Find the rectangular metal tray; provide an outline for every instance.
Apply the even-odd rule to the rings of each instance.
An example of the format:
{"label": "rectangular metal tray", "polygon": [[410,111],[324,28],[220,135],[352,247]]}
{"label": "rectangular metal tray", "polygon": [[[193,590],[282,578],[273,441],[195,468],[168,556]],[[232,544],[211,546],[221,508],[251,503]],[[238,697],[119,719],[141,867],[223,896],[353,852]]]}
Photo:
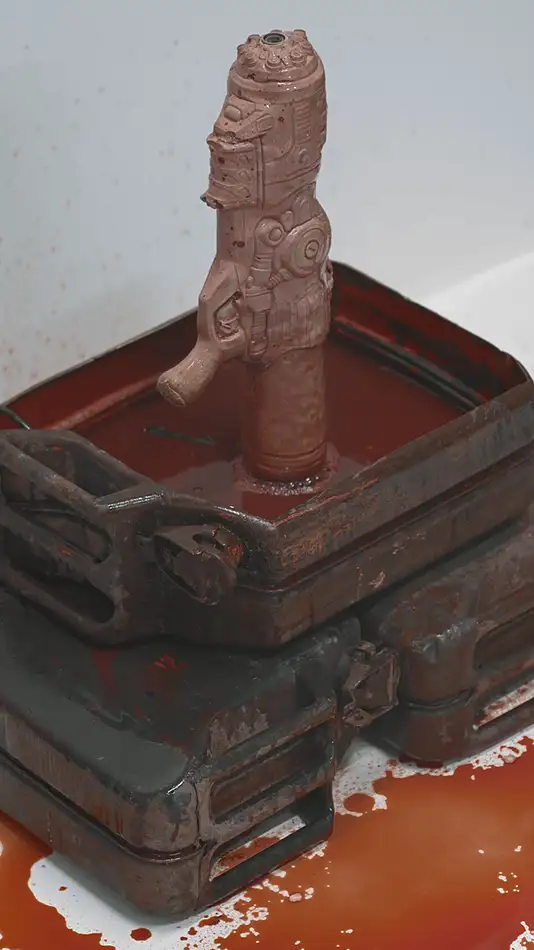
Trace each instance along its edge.
{"label": "rectangular metal tray", "polygon": [[[44,429],[0,434],[0,529],[3,533],[0,580],[94,641],[117,643],[177,631],[176,616],[187,619],[179,630],[197,643],[274,648],[434,563],[523,512],[532,500],[534,487],[534,384],[514,359],[352,269],[336,265],[333,332],[420,386],[457,405],[458,417],[403,445],[272,521],[177,491],[135,471],[78,435],[49,427],[70,425],[88,432],[88,420],[119,411],[125,413],[153,385],[155,368],[164,368],[170,348],[187,350],[194,327],[194,314],[50,383],[16,401],[14,407]],[[85,406],[80,400],[80,388],[86,387]]]}

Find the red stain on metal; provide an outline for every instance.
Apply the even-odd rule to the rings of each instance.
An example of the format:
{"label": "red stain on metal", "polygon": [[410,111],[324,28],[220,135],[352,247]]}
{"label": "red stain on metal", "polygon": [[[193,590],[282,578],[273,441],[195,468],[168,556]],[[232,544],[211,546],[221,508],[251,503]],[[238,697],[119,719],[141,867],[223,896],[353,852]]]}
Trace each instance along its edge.
{"label": "red stain on metal", "polygon": [[[373,809],[373,798],[357,793],[344,802],[361,816],[337,815],[334,834],[321,857],[304,858],[286,867],[283,879],[271,877],[266,884],[276,883],[287,893],[307,893],[312,896],[300,902],[291,902],[269,886],[250,888],[245,895],[244,914],[249,914],[254,906],[267,908],[268,917],[254,920],[256,950],[298,946],[307,950],[360,950],[364,947],[385,950],[395,947],[413,950],[475,950],[504,950],[519,936],[522,921],[532,924],[534,889],[534,832],[531,791],[534,780],[534,746],[529,740],[521,740],[529,749],[520,757],[503,753],[504,766],[485,769],[463,765],[451,776],[419,773],[400,779],[390,773],[375,783],[375,791],[387,798],[387,808]],[[230,937],[217,939],[216,950],[238,950],[251,924],[244,923]]]}
{"label": "red stain on metal", "polygon": [[130,935],[133,940],[138,941],[144,941],[148,940],[152,937],[152,933],[149,929],[145,928],[139,928],[132,930]]}
{"label": "red stain on metal", "polygon": [[178,671],[188,665],[184,663],[177,663],[175,658],[171,655],[162,655],[158,660],[154,662],[153,666],[163,669],[167,670]]}
{"label": "red stain on metal", "polygon": [[123,817],[117,812],[104,805],[97,805],[94,810],[94,816],[96,820],[118,834],[122,834],[124,829],[123,824]]}
{"label": "red stain on metal", "polygon": [[97,805],[94,810],[94,816],[99,823],[103,824],[107,827],[109,827],[111,822],[111,817],[110,812],[108,808],[102,805]]}
{"label": "red stain on metal", "polygon": [[94,650],[92,654],[94,663],[97,668],[101,678],[105,684],[112,693],[116,693],[116,683],[113,668],[114,663],[118,650],[102,649],[100,650]]}
{"label": "red stain on metal", "polygon": [[67,928],[65,921],[55,909],[36,900],[28,886],[28,882],[33,864],[49,854],[49,850],[9,818],[0,814],[0,840],[3,846],[3,852],[0,858],[0,892],[2,896],[0,911],[0,930],[2,934],[2,946],[24,950],[36,950],[42,946],[52,947],[56,950],[101,950],[101,934],[96,923],[94,934],[80,935]]}

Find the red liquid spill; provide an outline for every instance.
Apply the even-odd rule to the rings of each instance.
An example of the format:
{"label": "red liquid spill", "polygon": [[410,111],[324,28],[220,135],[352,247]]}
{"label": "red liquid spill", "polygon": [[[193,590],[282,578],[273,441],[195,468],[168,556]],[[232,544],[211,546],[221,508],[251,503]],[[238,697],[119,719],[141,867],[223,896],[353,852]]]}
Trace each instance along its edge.
{"label": "red liquid spill", "polygon": [[[298,902],[265,889],[250,888],[238,905],[245,914],[254,905],[269,907],[268,919],[254,921],[259,950],[297,946],[304,950],[427,950],[505,950],[522,933],[522,921],[533,924],[534,890],[534,813],[531,805],[534,780],[534,746],[530,742],[528,752],[509,764],[487,770],[461,766],[452,777],[417,774],[400,780],[389,774],[375,783],[375,791],[387,797],[387,810],[373,810],[371,797],[357,793],[346,800],[347,806],[364,813],[359,817],[337,816],[334,834],[323,857],[303,858],[286,868],[286,876],[273,878],[281,889],[304,898]],[[0,835],[4,850],[0,860],[0,929],[3,945],[22,950],[39,950],[44,945],[63,950],[101,947],[99,934],[79,935],[68,929],[57,911],[35,900],[27,885],[32,865],[48,852],[9,818],[1,818]],[[250,928],[246,924],[228,938],[215,940],[214,950],[235,950],[243,946],[241,934]],[[149,939],[145,927],[131,933],[135,940]],[[213,924],[222,918],[212,914],[198,926]],[[306,899],[306,888],[314,888],[313,897]]]}
{"label": "red liquid spill", "polygon": [[[186,410],[178,410],[163,401],[157,393],[151,391],[134,401],[120,403],[108,414],[81,424],[78,431],[137,471],[167,484],[175,490],[192,494],[260,516],[275,519],[305,500],[310,495],[264,494],[244,490],[236,484],[235,463],[239,455],[240,409],[244,395],[244,367],[236,360],[223,365],[200,399]],[[352,474],[401,446],[458,417],[460,411],[403,375],[377,363],[348,343],[330,339],[325,347],[329,428],[327,438],[341,456],[336,480]],[[153,426],[166,435],[145,431]]]}
{"label": "red liquid spill", "polygon": [[213,926],[221,922],[231,922],[231,918],[230,918],[225,914],[221,912],[217,912],[212,916],[204,918],[199,922],[199,928]]}
{"label": "red liquid spill", "polygon": [[28,882],[33,864],[50,853],[48,849],[7,816],[0,814],[0,839],[4,850],[0,858],[0,920],[1,946],[21,950],[41,950],[44,946],[57,950],[101,950],[100,933],[80,935],[67,928],[65,921],[55,909],[37,901],[28,887]]}
{"label": "red liquid spill", "polygon": [[373,799],[368,795],[360,793],[354,793],[345,800],[345,807],[353,813],[363,814],[373,810]]}
{"label": "red liquid spill", "polygon": [[[259,934],[252,942],[257,950],[297,947],[301,950],[449,950],[506,950],[523,931],[522,920],[534,925],[534,811],[531,800],[534,781],[534,747],[526,753],[510,764],[485,770],[461,766],[452,777],[421,775],[400,779],[389,774],[374,785],[377,792],[387,797],[387,810],[371,810],[372,799],[360,794],[351,797],[350,804],[364,813],[361,817],[337,816],[334,833],[323,857],[303,858],[286,868],[287,876],[270,879],[290,895],[301,894],[305,898],[297,902],[265,888],[248,890],[246,896],[252,901],[239,906],[246,914],[254,904],[268,907],[269,917],[251,924]],[[237,932],[216,942],[217,950],[236,950],[243,947],[242,933],[251,929],[245,923]],[[305,899],[306,888],[315,888],[312,898]]]}
{"label": "red liquid spill", "polygon": [[152,933],[149,929],[145,928],[139,928],[132,930],[130,935],[133,940],[138,941],[146,941],[152,937]]}

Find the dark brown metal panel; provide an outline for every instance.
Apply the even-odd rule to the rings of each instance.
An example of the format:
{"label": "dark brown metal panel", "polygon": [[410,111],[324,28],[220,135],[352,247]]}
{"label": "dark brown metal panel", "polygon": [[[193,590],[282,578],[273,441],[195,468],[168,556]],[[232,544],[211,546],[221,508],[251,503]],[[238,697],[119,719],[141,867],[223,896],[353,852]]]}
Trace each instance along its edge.
{"label": "dark brown metal panel", "polygon": [[[64,853],[139,907],[161,913],[186,914],[228,895],[327,836],[333,824],[331,785],[337,761],[352,734],[389,709],[395,701],[398,673],[392,652],[361,642],[359,622],[349,615],[272,655],[199,651],[167,639],[119,650],[95,649],[6,593],[0,591],[0,806],[59,852]],[[235,868],[224,859],[238,847],[290,817],[299,819],[292,833],[258,856],[253,848]]]}
{"label": "dark brown metal panel", "polygon": [[534,714],[531,687],[534,671],[534,528],[531,511],[523,520],[509,525],[402,586],[372,606],[362,617],[365,638],[388,646],[398,654],[401,672],[398,709],[373,728],[373,735],[401,753],[422,761],[445,761],[475,753],[532,722]]}
{"label": "dark brown metal panel", "polygon": [[[533,461],[529,448],[495,464],[492,469],[395,517],[388,507],[388,480],[369,502],[377,514],[375,529],[337,549],[330,534],[344,509],[349,524],[349,504],[359,505],[357,489],[338,505],[333,517],[302,507],[302,534],[291,576],[276,584],[267,566],[276,551],[287,557],[276,526],[175,493],[133,472],[74,433],[14,432],[0,437],[0,524],[3,534],[0,575],[5,584],[57,616],[83,636],[101,642],[118,643],[154,635],[181,633],[197,642],[276,647],[344,609],[378,593],[521,513],[532,499]],[[395,490],[401,508],[407,505],[402,479]],[[312,568],[308,563],[310,549],[319,560]],[[176,625],[176,616],[187,616],[188,624]],[[492,444],[485,445],[486,460],[492,457]],[[354,531],[361,530],[355,517]]]}

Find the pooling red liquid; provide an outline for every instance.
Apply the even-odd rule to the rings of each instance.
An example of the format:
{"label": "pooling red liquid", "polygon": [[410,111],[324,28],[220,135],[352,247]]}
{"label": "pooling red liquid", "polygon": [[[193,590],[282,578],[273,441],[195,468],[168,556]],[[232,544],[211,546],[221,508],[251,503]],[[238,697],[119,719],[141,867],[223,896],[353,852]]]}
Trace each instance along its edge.
{"label": "pooling red liquid", "polygon": [[[238,950],[248,946],[266,950],[295,947],[304,950],[505,950],[524,931],[523,921],[534,929],[534,815],[531,802],[534,782],[534,744],[529,740],[521,740],[529,747],[523,755],[500,767],[484,769],[461,766],[450,776],[417,773],[404,779],[390,773],[375,783],[375,791],[386,798],[388,808],[373,810],[373,798],[358,792],[346,799],[345,806],[358,815],[337,815],[333,834],[322,857],[303,857],[285,867],[286,876],[269,878],[290,895],[303,895],[301,900],[290,899],[263,886],[249,888],[236,904],[245,915],[255,905],[268,910],[267,919],[253,921],[254,935],[245,923],[226,938],[214,938],[213,950]],[[21,950],[38,950],[47,945],[59,950],[79,950],[100,946],[100,922],[95,919],[93,935],[79,935],[69,930],[57,910],[38,902],[27,886],[32,865],[47,853],[45,848],[9,818],[0,818],[0,840],[5,848],[0,859],[0,929],[4,946]],[[211,910],[193,931],[230,919]],[[179,942],[185,949],[195,941],[182,930]],[[133,930],[133,939],[142,943],[148,932]],[[157,941],[158,927],[156,922],[150,933]]]}
{"label": "pooling red liquid", "polygon": [[[153,390],[134,401],[120,404],[107,416],[88,421],[78,428],[82,434],[135,470],[175,489],[274,520],[310,496],[283,493],[269,494],[243,490],[236,475],[236,462],[240,454],[241,407],[246,396],[245,369],[241,361],[231,361],[221,368],[198,402],[181,411],[165,402]],[[403,445],[445,424],[460,415],[460,411],[407,377],[375,361],[348,342],[330,338],[325,349],[327,389],[328,439],[340,457],[334,481],[346,477]]]}
{"label": "pooling red liquid", "polygon": [[373,798],[358,794],[345,802],[361,816],[336,815],[335,830],[323,857],[303,858],[286,867],[287,875],[270,879],[292,896],[313,888],[311,898],[293,901],[264,887],[249,889],[239,909],[246,914],[253,904],[268,908],[268,919],[255,921],[252,926],[257,933],[244,939],[240,934],[251,930],[246,924],[229,937],[217,940],[215,950],[237,950],[249,945],[260,950],[294,947],[298,950],[466,950],[507,950],[524,930],[522,921],[534,928],[534,811],[531,804],[534,779],[534,746],[527,739],[528,751],[511,763],[485,770],[464,765],[450,777],[417,773],[409,778],[396,778],[389,774],[375,783],[375,790],[387,798],[387,808],[373,810]]}
{"label": "pooling red liquid", "polygon": [[[46,947],[55,950],[94,950],[101,947],[99,925],[95,920],[95,933],[80,935],[67,928],[65,921],[55,909],[38,901],[29,888],[28,883],[33,864],[50,853],[49,849],[28,833],[18,824],[0,813],[0,841],[3,846],[0,863],[0,946],[16,950],[42,950]],[[66,890],[68,885],[61,885],[60,890]]]}

